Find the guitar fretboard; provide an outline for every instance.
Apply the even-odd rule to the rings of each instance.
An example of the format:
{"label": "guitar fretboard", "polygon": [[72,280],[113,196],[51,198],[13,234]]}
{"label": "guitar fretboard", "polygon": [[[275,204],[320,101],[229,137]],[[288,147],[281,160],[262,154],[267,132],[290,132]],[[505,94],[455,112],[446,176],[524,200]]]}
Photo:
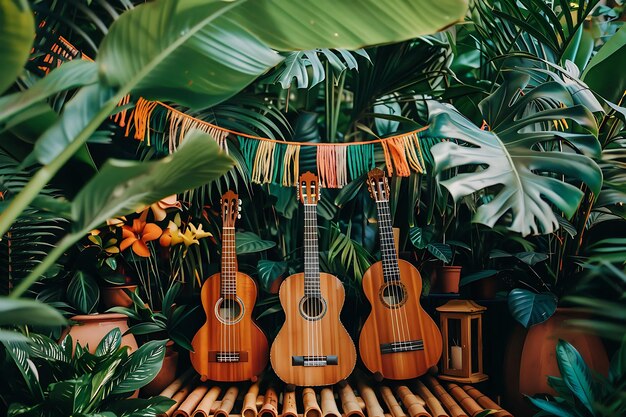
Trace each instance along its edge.
{"label": "guitar fretboard", "polygon": [[400,280],[400,274],[399,270],[392,223],[390,210],[388,200],[381,200],[376,202],[377,206],[379,231],[380,237],[381,254],[383,266],[383,273],[385,282],[396,281]]}
{"label": "guitar fretboard", "polygon": [[223,227],[222,242],[221,278],[221,295],[232,297],[236,295],[236,282],[237,264],[235,242],[235,231],[234,227]]}
{"label": "guitar fretboard", "polygon": [[320,282],[319,259],[318,237],[316,205],[310,204],[304,204],[304,233],[305,255],[304,264],[305,286],[305,295],[321,295]]}

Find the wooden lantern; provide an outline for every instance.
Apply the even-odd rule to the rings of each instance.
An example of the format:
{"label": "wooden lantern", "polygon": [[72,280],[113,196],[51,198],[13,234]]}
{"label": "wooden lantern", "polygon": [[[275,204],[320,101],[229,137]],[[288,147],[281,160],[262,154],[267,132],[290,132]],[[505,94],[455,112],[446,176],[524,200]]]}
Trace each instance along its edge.
{"label": "wooden lantern", "polygon": [[440,313],[440,326],[443,338],[443,347],[442,364],[439,377],[440,379],[466,383],[474,383],[486,380],[488,376],[483,373],[482,342],[482,316],[486,308],[468,300],[453,300],[435,309]]}

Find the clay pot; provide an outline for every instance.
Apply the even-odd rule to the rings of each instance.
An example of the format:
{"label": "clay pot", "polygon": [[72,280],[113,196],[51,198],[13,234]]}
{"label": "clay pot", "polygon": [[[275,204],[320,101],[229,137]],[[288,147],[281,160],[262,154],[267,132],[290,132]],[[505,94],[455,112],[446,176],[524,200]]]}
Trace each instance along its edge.
{"label": "clay pot", "polygon": [[474,283],[473,282],[472,291],[477,299],[487,300],[494,299],[496,296],[498,284],[498,278],[495,276],[485,278],[481,279]]}
{"label": "clay pot", "polygon": [[462,266],[440,266],[437,271],[438,277],[438,281],[441,288],[441,293],[459,293],[459,285]]}
{"label": "clay pot", "polygon": [[[129,329],[127,321],[128,317],[122,314],[112,313],[105,314],[81,315],[74,316],[70,320],[77,322],[68,328],[70,329],[65,331],[61,338],[62,340],[68,332],[73,341],[73,350],[78,342],[84,347],[88,345],[89,352],[95,353],[97,347],[100,342],[109,332],[115,328],[119,328],[123,335]],[[127,334],[122,337],[122,346],[129,346],[129,353],[135,351],[138,347],[135,337],[131,334]]]}
{"label": "clay pot", "polygon": [[137,289],[137,285],[123,285],[119,286],[102,287],[100,288],[101,294],[101,302],[104,309],[108,309],[117,306],[130,308],[134,302],[132,300],[124,290],[134,291]]}
{"label": "clay pot", "polygon": [[144,396],[155,396],[159,394],[176,379],[178,359],[179,354],[174,348],[174,342],[170,340],[166,345],[166,350],[161,369],[154,379],[148,384],[141,389],[141,394]]}
{"label": "clay pot", "polygon": [[544,322],[526,329],[521,326],[515,329],[509,340],[505,356],[504,378],[507,383],[506,389],[507,403],[517,411],[515,415],[520,417],[533,416],[536,412],[523,398],[523,394],[532,395],[541,393],[557,394],[547,383],[547,376],[560,376],[556,358],[556,345],[559,339],[565,340],[572,344],[579,352],[590,369],[606,376],[608,372],[609,362],[608,356],[600,338],[595,335],[571,328],[565,322],[572,319],[586,317],[583,313],[575,309],[565,308],[558,308],[553,316]]}

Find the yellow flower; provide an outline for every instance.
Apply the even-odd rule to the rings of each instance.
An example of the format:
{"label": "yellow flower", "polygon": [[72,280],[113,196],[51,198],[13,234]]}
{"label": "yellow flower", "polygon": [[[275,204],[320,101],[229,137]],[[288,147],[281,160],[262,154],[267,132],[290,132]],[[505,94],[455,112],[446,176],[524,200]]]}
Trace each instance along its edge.
{"label": "yellow flower", "polygon": [[188,226],[191,230],[195,239],[199,239],[207,237],[212,237],[213,235],[209,232],[207,232],[203,231],[203,225],[201,224],[200,223],[197,229],[191,222]]}

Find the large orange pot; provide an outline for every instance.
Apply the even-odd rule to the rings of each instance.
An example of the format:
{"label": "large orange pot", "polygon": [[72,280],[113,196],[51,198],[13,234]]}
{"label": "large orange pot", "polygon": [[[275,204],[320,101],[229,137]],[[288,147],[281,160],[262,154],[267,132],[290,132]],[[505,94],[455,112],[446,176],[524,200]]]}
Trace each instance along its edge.
{"label": "large orange pot", "polygon": [[523,398],[523,394],[530,395],[545,393],[556,394],[547,382],[547,376],[560,376],[556,358],[556,345],[559,339],[565,340],[572,344],[580,353],[588,366],[593,370],[604,375],[608,374],[609,359],[601,339],[595,335],[577,330],[567,325],[566,321],[577,318],[583,318],[585,314],[576,309],[564,308],[558,308],[553,316],[544,322],[526,329],[520,326],[515,329],[508,343],[505,359],[505,374],[507,401],[515,411],[515,415],[520,417],[533,416],[537,411],[530,407]]}
{"label": "large orange pot", "polygon": [[117,306],[130,308],[133,304],[133,301],[125,291],[125,290],[134,291],[137,289],[137,285],[123,285],[119,286],[102,287],[100,288],[101,296],[101,302],[102,306],[105,310]]}
{"label": "large orange pot", "polygon": [[[104,314],[82,315],[73,316],[70,320],[76,322],[65,333],[62,338],[68,333],[71,335],[73,342],[73,349],[78,342],[83,346],[88,345],[89,352],[94,353],[99,343],[109,332],[115,328],[119,328],[123,335],[129,329],[127,321],[128,317],[122,314],[112,313],[106,313]],[[127,334],[122,337],[122,346],[129,346],[129,352],[135,351],[138,347],[135,337],[131,334]]]}

